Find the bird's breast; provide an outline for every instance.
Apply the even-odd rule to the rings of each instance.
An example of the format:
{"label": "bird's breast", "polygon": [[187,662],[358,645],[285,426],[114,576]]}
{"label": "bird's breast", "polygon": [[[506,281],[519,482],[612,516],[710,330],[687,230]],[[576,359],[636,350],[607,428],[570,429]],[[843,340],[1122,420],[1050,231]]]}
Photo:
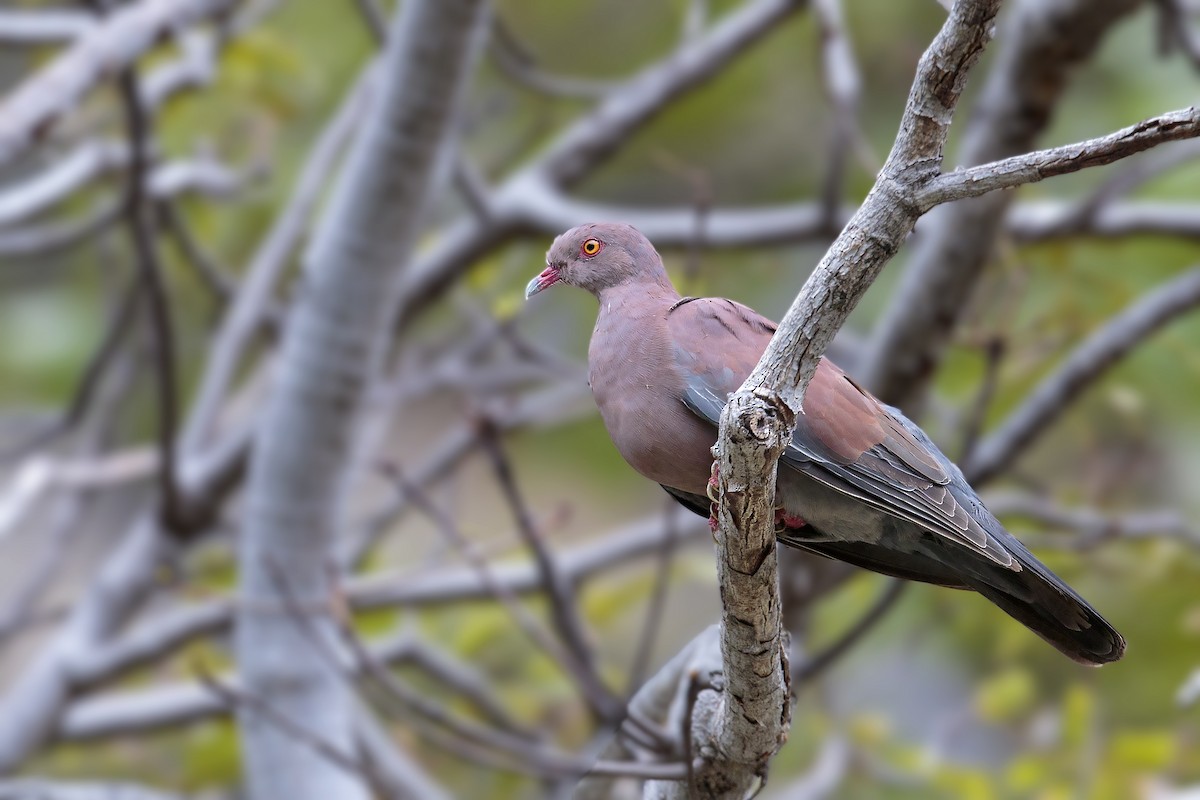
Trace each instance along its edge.
{"label": "bird's breast", "polygon": [[682,402],[684,385],[664,336],[654,336],[653,326],[644,326],[637,334],[607,328],[603,314],[597,324],[589,351],[589,382],[603,421],[617,450],[636,471],[653,481],[689,492],[704,494],[712,459],[710,450],[716,439],[715,428],[694,415]]}

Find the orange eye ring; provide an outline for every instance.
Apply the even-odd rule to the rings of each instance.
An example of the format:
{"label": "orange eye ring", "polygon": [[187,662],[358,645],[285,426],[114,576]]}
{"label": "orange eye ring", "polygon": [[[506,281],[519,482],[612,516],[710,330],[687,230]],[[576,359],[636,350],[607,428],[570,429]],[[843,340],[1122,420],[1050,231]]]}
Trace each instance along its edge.
{"label": "orange eye ring", "polygon": [[598,254],[603,247],[603,243],[599,240],[595,238],[587,238],[582,244],[580,250],[582,255],[586,257],[592,257]]}

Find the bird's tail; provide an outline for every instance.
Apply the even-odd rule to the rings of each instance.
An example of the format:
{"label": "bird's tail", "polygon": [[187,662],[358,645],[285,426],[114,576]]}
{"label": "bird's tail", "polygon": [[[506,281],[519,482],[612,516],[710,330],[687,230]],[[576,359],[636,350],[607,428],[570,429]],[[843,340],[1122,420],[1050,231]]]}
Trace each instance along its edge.
{"label": "bird's tail", "polygon": [[966,579],[971,587],[1071,659],[1082,664],[1096,666],[1118,660],[1123,655],[1126,644],[1124,638],[1087,602],[1027,551],[1014,553],[1023,568],[1018,573],[998,566],[977,566]]}

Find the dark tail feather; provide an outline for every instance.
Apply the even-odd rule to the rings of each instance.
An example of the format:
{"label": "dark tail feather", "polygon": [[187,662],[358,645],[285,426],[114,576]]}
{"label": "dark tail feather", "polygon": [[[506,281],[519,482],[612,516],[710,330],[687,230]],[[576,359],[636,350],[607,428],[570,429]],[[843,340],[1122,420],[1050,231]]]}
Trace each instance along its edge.
{"label": "dark tail feather", "polygon": [[1071,659],[1082,664],[1096,666],[1115,661],[1122,657],[1126,644],[1124,638],[1094,609],[1074,591],[1027,552],[1016,554],[1023,567],[1020,572],[1013,572],[999,567],[971,570],[982,579],[968,578],[971,587]]}
{"label": "dark tail feather", "polygon": [[[956,588],[972,588],[1070,658],[1082,664],[1096,666],[1118,660],[1125,651],[1125,640],[1103,617],[988,515],[988,530],[1001,536],[1005,547],[1021,565],[1022,569],[1015,572],[978,556],[964,552],[961,547],[933,534],[926,536],[924,552],[908,553],[883,547],[875,543],[811,540],[814,531],[807,528],[798,535],[782,534],[779,539],[782,543],[884,574]],[[702,516],[708,515],[708,498],[663,486],[681,504]]]}

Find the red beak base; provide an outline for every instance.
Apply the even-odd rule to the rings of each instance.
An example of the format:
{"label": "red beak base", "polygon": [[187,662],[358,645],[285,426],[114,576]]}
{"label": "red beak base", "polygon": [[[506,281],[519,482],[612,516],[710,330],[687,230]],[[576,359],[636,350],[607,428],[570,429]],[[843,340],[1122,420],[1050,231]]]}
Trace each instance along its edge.
{"label": "red beak base", "polygon": [[534,278],[527,284],[525,292],[525,298],[528,299],[540,292],[559,282],[561,278],[558,268],[547,266],[539,275]]}

